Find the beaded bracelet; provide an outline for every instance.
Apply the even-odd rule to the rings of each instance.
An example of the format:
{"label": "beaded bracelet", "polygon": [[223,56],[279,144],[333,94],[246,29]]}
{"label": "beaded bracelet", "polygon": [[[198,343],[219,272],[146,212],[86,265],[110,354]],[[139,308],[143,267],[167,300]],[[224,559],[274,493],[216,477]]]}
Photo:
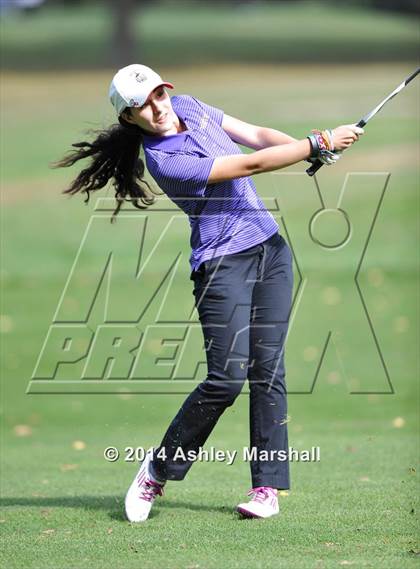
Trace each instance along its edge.
{"label": "beaded bracelet", "polygon": [[322,134],[327,143],[328,149],[333,152],[335,148],[333,138],[333,134],[332,130],[328,129],[324,130],[326,131],[322,131]]}
{"label": "beaded bracelet", "polygon": [[315,129],[311,131],[316,137],[320,150],[327,150],[331,151],[332,150],[330,142],[330,139],[327,133],[327,131],[322,131]]}

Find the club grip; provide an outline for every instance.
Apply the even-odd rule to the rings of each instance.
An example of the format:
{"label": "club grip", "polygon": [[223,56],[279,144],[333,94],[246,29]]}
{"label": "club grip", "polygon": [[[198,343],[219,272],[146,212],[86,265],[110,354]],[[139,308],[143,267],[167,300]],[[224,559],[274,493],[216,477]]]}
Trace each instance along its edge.
{"label": "club grip", "polygon": [[311,178],[323,165],[323,163],[319,160],[318,160],[312,164],[306,171],[306,172]]}

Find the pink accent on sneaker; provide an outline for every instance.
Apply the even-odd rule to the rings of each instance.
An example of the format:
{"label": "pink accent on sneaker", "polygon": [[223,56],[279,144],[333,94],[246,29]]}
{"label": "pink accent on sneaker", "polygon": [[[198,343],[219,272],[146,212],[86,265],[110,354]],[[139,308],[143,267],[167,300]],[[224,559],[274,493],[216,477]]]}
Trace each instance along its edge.
{"label": "pink accent on sneaker", "polygon": [[[163,485],[157,483],[147,478],[143,484],[143,488],[139,495],[139,499],[146,500],[144,501],[152,502],[158,496],[163,496],[164,492]],[[139,487],[142,485],[139,481]]]}
{"label": "pink accent on sneaker", "polygon": [[277,489],[270,487],[256,487],[249,490],[247,494],[249,496],[253,495],[252,500],[258,502],[263,503],[266,499],[270,497],[272,503],[277,501]]}
{"label": "pink accent on sneaker", "polygon": [[251,489],[248,493],[253,498],[247,503],[239,504],[237,508],[238,513],[239,513],[245,517],[256,518],[266,518],[279,513],[279,509],[277,495],[277,489],[270,487],[256,487]]}

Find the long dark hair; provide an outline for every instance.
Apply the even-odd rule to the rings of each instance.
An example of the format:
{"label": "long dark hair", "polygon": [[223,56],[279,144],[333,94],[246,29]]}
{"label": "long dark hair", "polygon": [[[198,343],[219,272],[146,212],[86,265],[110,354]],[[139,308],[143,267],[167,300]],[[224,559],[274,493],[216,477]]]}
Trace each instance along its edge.
{"label": "long dark hair", "polygon": [[97,135],[93,142],[83,141],[71,145],[77,150],[72,150],[60,160],[50,165],[54,168],[71,166],[81,159],[91,157],[90,163],[78,175],[63,193],[73,195],[80,192],[86,194],[85,204],[89,201],[90,192],[99,190],[105,187],[109,180],[113,180],[117,205],[112,215],[111,222],[115,219],[124,201],[129,198],[133,206],[139,209],[143,209],[153,204],[158,194],[144,178],[145,165],[139,154],[143,136],[142,130],[136,125],[129,123],[119,116],[119,124],[112,124],[108,129],[89,131]]}

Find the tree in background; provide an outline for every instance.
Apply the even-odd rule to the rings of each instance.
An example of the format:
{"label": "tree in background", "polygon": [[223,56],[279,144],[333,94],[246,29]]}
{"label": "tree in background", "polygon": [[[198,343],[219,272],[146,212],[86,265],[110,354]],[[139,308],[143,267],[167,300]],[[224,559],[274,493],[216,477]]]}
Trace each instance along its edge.
{"label": "tree in background", "polygon": [[113,31],[111,61],[116,67],[121,67],[127,64],[127,62],[134,61],[135,47],[135,36],[132,25],[138,3],[136,0],[120,0],[116,2],[115,0],[109,0],[110,9],[113,14]]}

